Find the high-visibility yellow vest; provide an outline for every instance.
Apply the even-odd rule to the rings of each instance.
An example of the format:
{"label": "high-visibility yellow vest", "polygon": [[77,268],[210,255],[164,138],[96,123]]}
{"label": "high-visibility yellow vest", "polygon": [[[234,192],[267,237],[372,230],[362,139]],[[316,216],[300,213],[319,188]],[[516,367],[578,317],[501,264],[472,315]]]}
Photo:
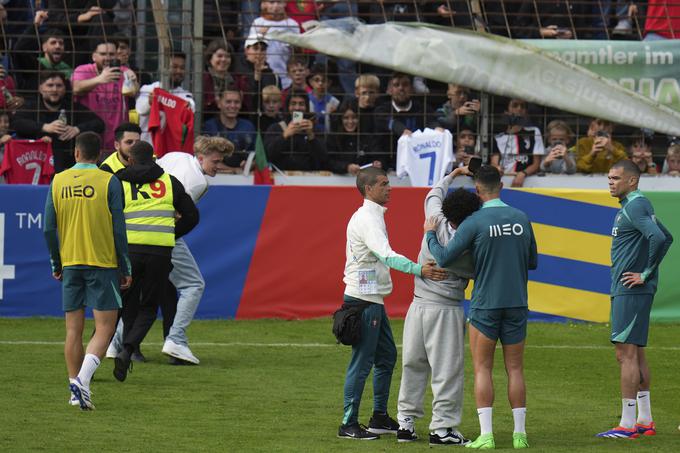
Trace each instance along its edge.
{"label": "high-visibility yellow vest", "polygon": [[112,174],[95,168],[85,169],[77,169],[71,168],[55,175],[52,185],[52,198],[57,218],[57,226],[62,266],[83,265],[111,268],[117,268],[117,261],[113,236],[112,218],[108,203],[108,189]]}
{"label": "high-visibility yellow vest", "polygon": [[127,167],[123,164],[118,157],[117,152],[114,152],[107,157],[101,164],[107,164],[111,169],[114,174],[123,169]]}
{"label": "high-visibility yellow vest", "polygon": [[155,181],[144,184],[132,183],[128,181],[122,181],[125,198],[124,216],[126,223],[127,236],[129,244],[164,246],[175,247],[175,211],[173,203],[173,195],[171,179],[169,174],[165,173]]}

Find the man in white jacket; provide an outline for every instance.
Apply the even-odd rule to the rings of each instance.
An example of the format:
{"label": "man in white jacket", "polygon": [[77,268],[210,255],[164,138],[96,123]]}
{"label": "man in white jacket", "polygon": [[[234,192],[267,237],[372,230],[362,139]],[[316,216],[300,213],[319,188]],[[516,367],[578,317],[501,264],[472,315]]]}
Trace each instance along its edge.
{"label": "man in white jacket", "polygon": [[[344,388],[344,411],[343,422],[338,431],[339,438],[370,440],[379,438],[379,434],[397,433],[399,424],[387,414],[390,385],[397,354],[389,321],[385,312],[383,299],[393,291],[389,268],[435,280],[444,280],[448,273],[431,263],[417,264],[393,251],[389,244],[384,218],[385,204],[389,201],[391,188],[385,171],[374,166],[361,170],[357,177],[357,187],[364,198],[364,203],[353,215],[348,224],[347,230],[344,303],[349,304],[367,304],[362,313],[361,341],[352,347],[352,356],[348,367]],[[374,366],[374,409],[367,431],[358,421],[359,408],[366,378]]]}

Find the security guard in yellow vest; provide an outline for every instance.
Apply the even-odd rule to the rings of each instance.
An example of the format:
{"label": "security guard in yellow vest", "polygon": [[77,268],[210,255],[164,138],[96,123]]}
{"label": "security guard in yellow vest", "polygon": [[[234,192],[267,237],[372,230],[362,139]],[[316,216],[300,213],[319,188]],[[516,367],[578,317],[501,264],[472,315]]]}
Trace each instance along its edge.
{"label": "security guard in yellow vest", "polygon": [[[137,350],[155,320],[160,301],[168,300],[165,294],[169,274],[172,268],[171,255],[176,239],[191,231],[198,224],[199,216],[197,208],[178,180],[165,172],[153,160],[153,147],[145,141],[139,141],[130,148],[129,166],[115,174],[122,182],[124,194],[124,211],[133,277],[133,285],[123,296],[123,350],[115,357],[114,377],[120,381],[125,380],[133,351]],[[163,313],[172,321],[175,313]]]}
{"label": "security guard in yellow vest", "polygon": [[114,144],[115,152],[111,154],[101,163],[100,168],[102,170],[115,174],[129,165],[129,152],[131,147],[141,139],[141,130],[138,125],[126,122],[119,125],[114,132]]}
{"label": "security guard in yellow vest", "polygon": [[[122,303],[118,287],[125,289],[131,284],[131,272],[123,213],[121,182],[110,174],[99,170],[96,166],[101,140],[96,133],[86,132],[77,136],[75,142],[75,155],[76,165],[56,175],[50,187],[45,208],[44,232],[51,258],[53,276],[62,282],[62,301],[66,322],[65,358],[69,377],[69,386],[72,393],[71,404],[78,405],[84,410],[94,409],[90,396],[90,380],[105,352],[116,325],[117,315]],[[97,329],[83,354],[82,333],[84,325],[85,306],[92,307]]]}

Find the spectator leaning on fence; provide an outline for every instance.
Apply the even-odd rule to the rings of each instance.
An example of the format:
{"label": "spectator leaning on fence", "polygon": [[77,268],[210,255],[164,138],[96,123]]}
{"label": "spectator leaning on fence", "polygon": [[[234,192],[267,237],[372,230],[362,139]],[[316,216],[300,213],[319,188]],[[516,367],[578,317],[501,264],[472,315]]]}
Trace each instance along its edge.
{"label": "spectator leaning on fence", "polygon": [[106,128],[103,134],[102,147],[104,156],[110,154],[114,148],[114,130],[121,123],[128,120],[127,113],[127,106],[123,96],[135,97],[139,89],[136,76],[127,66],[110,66],[115,57],[116,49],[114,44],[106,41],[100,41],[95,47],[92,56],[93,63],[79,66],[74,70],[72,77],[74,100],[81,103],[97,114],[106,124]]}
{"label": "spectator leaning on fence", "polygon": [[628,157],[623,145],[612,138],[614,127],[613,123],[601,119],[595,118],[591,120],[586,137],[579,139],[576,145],[577,168],[579,172],[586,173],[607,173],[613,164]]}
{"label": "spectator leaning on fence", "polygon": [[74,138],[82,132],[94,132],[101,134],[105,128],[104,122],[88,108],[76,102],[71,102],[71,98],[67,94],[67,85],[66,80],[62,72],[42,72],[37,98],[27,100],[26,104],[16,114],[12,125],[17,134],[17,138],[34,139],[49,136],[52,141],[55,171],[59,172],[71,167],[75,162],[73,152]]}

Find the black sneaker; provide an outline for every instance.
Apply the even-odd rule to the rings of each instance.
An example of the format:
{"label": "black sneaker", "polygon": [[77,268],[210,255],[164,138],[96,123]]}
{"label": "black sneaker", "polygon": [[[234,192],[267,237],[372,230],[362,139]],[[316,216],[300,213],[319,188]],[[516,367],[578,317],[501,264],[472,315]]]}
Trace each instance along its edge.
{"label": "black sneaker", "polygon": [[340,425],[338,432],[338,438],[348,439],[363,440],[374,440],[379,439],[380,436],[372,433],[367,430],[365,426],[357,423],[349,425]]}
{"label": "black sneaker", "polygon": [[121,382],[125,381],[128,371],[132,369],[131,354],[124,348],[116,357],[114,360],[114,367],[113,374],[116,379]]}
{"label": "black sneaker", "polygon": [[393,419],[387,414],[374,413],[369,422],[368,429],[371,432],[375,434],[397,434],[399,427],[398,422]]}
{"label": "black sneaker", "polygon": [[465,445],[471,442],[470,440],[464,437],[459,431],[449,428],[446,435],[440,436],[433,432],[430,433],[429,438],[429,446],[452,445]]}
{"label": "black sneaker", "polygon": [[418,437],[415,431],[415,429],[404,429],[400,427],[397,432],[397,441],[400,442],[412,442],[418,439]]}
{"label": "black sneaker", "polygon": [[130,357],[133,362],[145,362],[147,361],[145,357],[142,353],[140,349],[138,349],[132,353]]}

